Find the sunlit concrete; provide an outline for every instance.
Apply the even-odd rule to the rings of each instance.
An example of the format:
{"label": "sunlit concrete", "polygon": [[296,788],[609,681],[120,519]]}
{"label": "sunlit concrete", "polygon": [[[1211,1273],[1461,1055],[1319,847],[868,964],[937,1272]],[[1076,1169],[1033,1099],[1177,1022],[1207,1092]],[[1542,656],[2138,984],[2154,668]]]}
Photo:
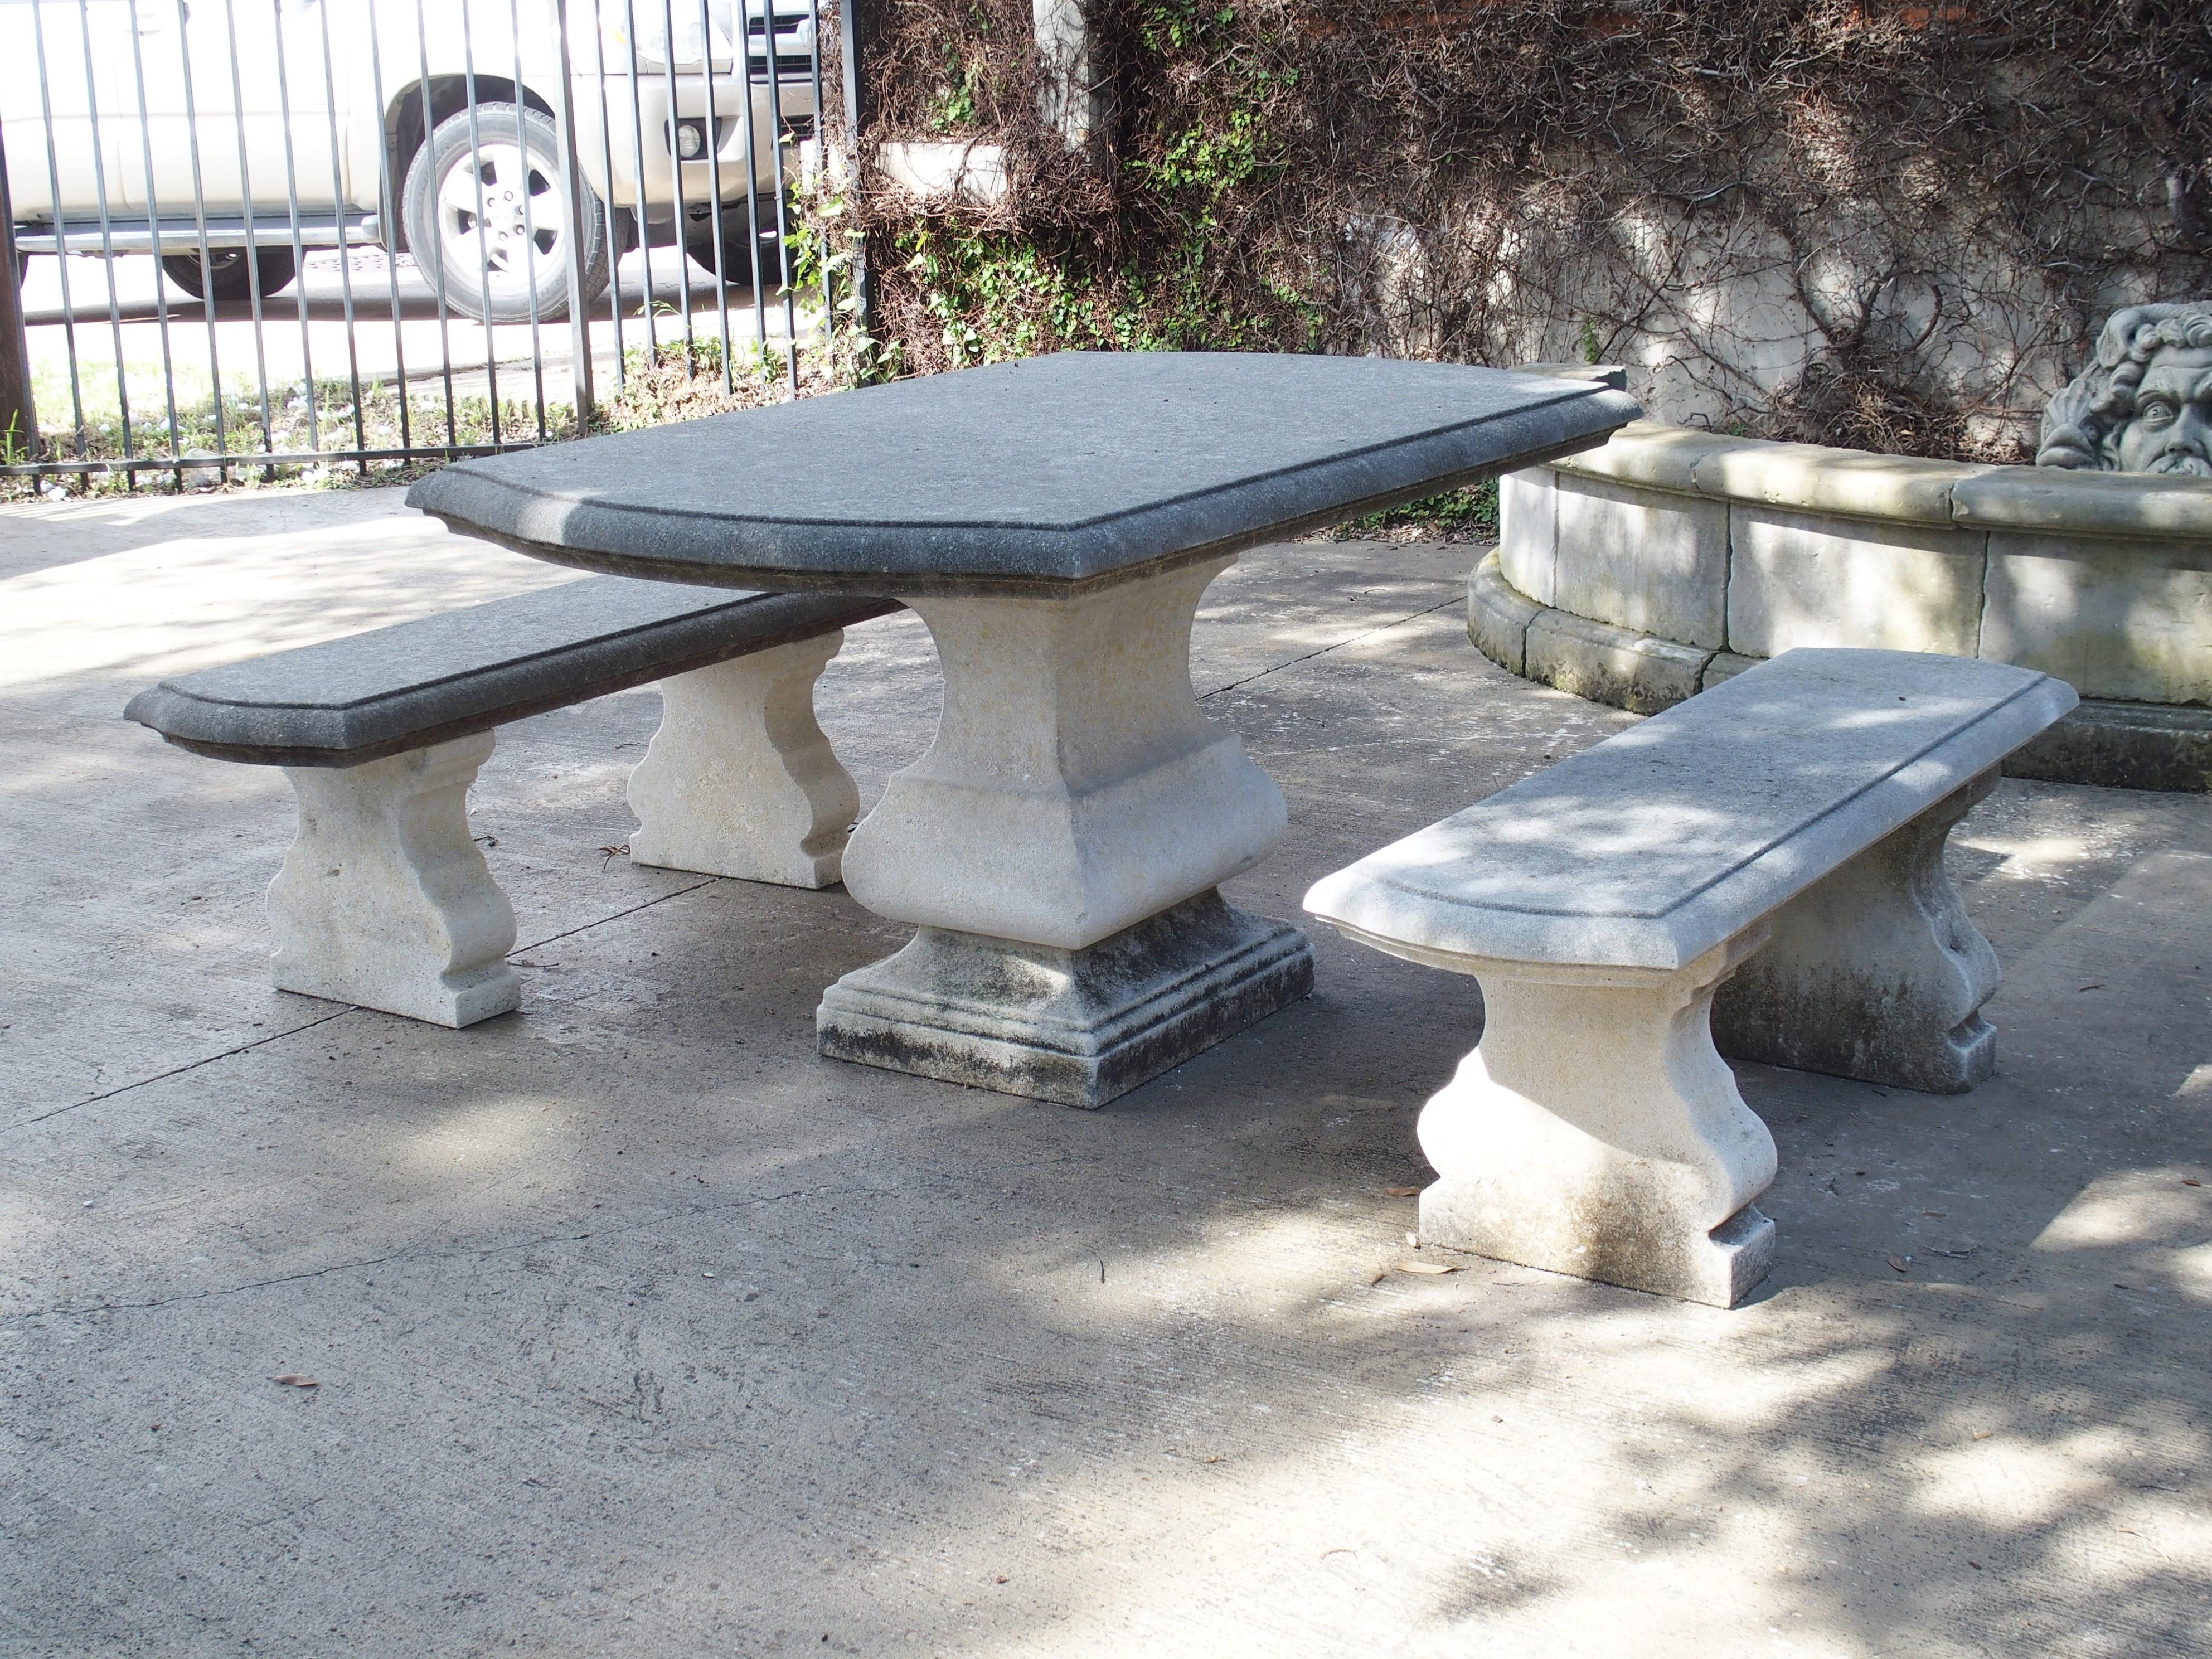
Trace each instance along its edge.
{"label": "sunlit concrete", "polygon": [[[1943,1098],[1746,1066],[1739,1086],[1778,1145],[1777,1273],[1749,1304],[1727,1313],[1408,1246],[1422,1165],[1413,1119],[1480,1030],[1476,986],[1318,935],[1316,994],[1094,1114],[820,1060],[811,1018],[822,987],[904,937],[845,896],[632,866],[623,785],[659,716],[649,689],[508,727],[477,788],[471,822],[517,912],[525,1011],[456,1033],[270,990],[263,894],[293,830],[282,775],[177,752],[118,717],[127,695],[164,673],[573,577],[450,536],[380,493],[264,494],[13,508],[0,532],[0,1654],[1055,1655],[2166,1656],[2212,1648],[2212,877],[2206,801],[2006,781],[1952,836],[1950,871],[2004,964],[1996,1079]],[[1351,543],[1256,550],[1212,590],[1194,634],[1196,688],[1284,788],[1291,823],[1280,850],[1227,890],[1243,908],[1288,918],[1314,878],[1633,720],[1510,678],[1466,642],[1463,583],[1475,550]],[[938,686],[927,633],[902,616],[857,627],[821,684],[822,721],[868,802],[929,741]]]}
{"label": "sunlit concrete", "polygon": [[[446,307],[409,258],[392,264],[379,249],[310,252],[301,279],[262,300],[258,330],[251,301],[218,301],[213,308],[161,280],[150,256],[119,256],[112,269],[97,257],[33,257],[23,286],[26,333],[41,427],[67,429],[81,410],[92,424],[119,421],[118,363],[133,423],[149,434],[141,447],[161,452],[167,446],[167,376],[173,376],[183,415],[206,398],[217,372],[232,395],[268,393],[277,405],[311,372],[319,383],[390,382],[404,378],[417,398],[442,400],[444,366],[452,366],[455,394],[532,404],[542,383],[548,403],[573,403],[573,333],[567,320],[484,325]],[[605,296],[592,307],[590,336],[596,396],[611,393],[618,356],[681,342],[688,314],[691,337],[720,343],[726,321],[734,360],[754,342],[811,337],[817,316],[799,296],[788,326],[773,283],[757,307],[748,278],[721,289],[710,268],[659,247],[630,252],[617,263],[621,318]],[[328,446],[350,443],[349,428]]]}

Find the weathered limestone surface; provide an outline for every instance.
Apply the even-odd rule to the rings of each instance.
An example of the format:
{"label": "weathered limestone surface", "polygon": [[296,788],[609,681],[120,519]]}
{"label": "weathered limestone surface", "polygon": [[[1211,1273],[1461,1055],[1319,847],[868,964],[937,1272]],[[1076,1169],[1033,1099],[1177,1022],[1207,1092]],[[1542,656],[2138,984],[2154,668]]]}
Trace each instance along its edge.
{"label": "weathered limestone surface", "polygon": [[1418,1124],[1422,1150],[1440,1177],[1420,1194],[1423,1242],[1716,1306],[1732,1307],[1765,1276],[1773,1262],[1774,1226],[1752,1203],[1775,1176],[1776,1152],[1769,1130],[1746,1105],[1704,1029],[1716,986],[1759,940],[1753,928],[1672,973],[1553,968],[1547,971],[1508,962],[1469,963],[1484,988],[1485,1036],[1446,1086],[1425,1103]]}
{"label": "weathered limestone surface", "polygon": [[837,883],[843,847],[860,808],[858,790],[817,723],[813,704],[814,683],[842,645],[842,629],[662,681],[663,720],[628,785],[628,801],[641,822],[629,840],[629,857],[636,863],[815,889]]}
{"label": "weathered limestone surface", "polygon": [[1717,649],[1725,643],[1729,550],[1729,512],[1726,504],[1689,495],[1585,477],[1562,478],[1555,492],[1558,540],[1578,556],[1555,566],[1552,604],[1562,611],[1704,649]]}
{"label": "weathered limestone surface", "polygon": [[1425,1238],[1507,1259],[1729,1306],[1765,1271],[1770,1237],[1751,1202],[1773,1176],[1773,1151],[1718,1057],[1711,1015],[1715,988],[1775,933],[1777,963],[1754,981],[1735,1030],[1762,1057],[1915,1088],[1964,1088],[1987,1073],[1992,1041],[1977,1011],[1996,987],[1995,959],[1964,915],[1942,873],[1942,840],[2006,756],[2075,703],[2064,683],[2027,670],[1917,653],[1804,649],[1751,671],[1326,878],[1307,894],[1308,910],[1364,944],[1483,981],[1486,1018],[1480,1047],[1423,1113],[1423,1146],[1443,1177],[1423,1202]]}
{"label": "weathered limestone surface", "polygon": [[920,597],[911,602],[936,641],[945,685],[937,738],[926,755],[890,779],[882,800],[856,830],[843,860],[848,890],[876,914],[924,929],[903,951],[845,977],[823,997],[817,1023],[823,1054],[1075,1104],[1097,1105],[1304,994],[1311,986],[1310,951],[1297,930],[1226,911],[1211,890],[1259,862],[1287,823],[1282,796],[1231,730],[1207,720],[1193,700],[1188,665],[1190,626],[1200,594],[1231,560],[1220,559],[1074,599]]}
{"label": "weathered limestone surface", "polygon": [[[2155,474],[1963,465],[1739,439],[1637,422],[1604,446],[1513,477],[1501,490],[1501,552],[1541,542],[1543,593],[1514,580],[1533,558],[1507,559],[1470,580],[1470,636],[1495,660],[1564,689],[1641,711],[1687,694],[1679,666],[1650,638],[1710,651],[1699,619],[1714,605],[1725,608],[1723,648],[1700,671],[1700,683],[1717,684],[1742,664],[1800,646],[1870,646],[1984,657],[2051,672],[2070,681],[2084,701],[2066,723],[2007,763],[2021,775],[2124,787],[2201,790],[2212,786],[2212,482],[2179,465]],[[1687,562],[1668,528],[1688,500],[1726,520],[1726,557]],[[1648,554],[1623,546],[1638,503]],[[1517,635],[1495,620],[1536,603]],[[1530,650],[1536,637],[1573,639],[1572,647]],[[1672,629],[1643,619],[1672,614]]]}
{"label": "weathered limestone surface", "polygon": [[1739,504],[1730,512],[1734,559],[1727,585],[1728,647],[1744,654],[1771,658],[1796,647],[1862,647],[1977,655],[1984,567],[1983,538],[1967,532],[1905,522],[1893,524],[1834,518]]}
{"label": "weathered limestone surface", "polygon": [[1996,1032],[1978,1012],[1999,986],[1996,953],[1967,918],[1945,871],[1942,850],[1952,829],[1996,784],[1993,769],[1846,862],[1773,913],[1768,942],[1723,986],[1713,1005],[1713,1041],[1723,1055],[1934,1092],[1963,1092],[1991,1076],[1996,1064]]}
{"label": "weathered limestone surface", "polygon": [[1501,550],[1488,553],[1468,578],[1468,635],[1489,659],[1518,675],[1524,672],[1526,636],[1529,625],[1545,612],[1545,608],[1525,597],[1500,577]]}
{"label": "weathered limestone surface", "polygon": [[2090,363],[2052,398],[2043,416],[2037,461],[2040,466],[2212,479],[2212,423],[2205,405],[2212,389],[2212,301],[2197,300],[2121,307],[2106,319]]}
{"label": "weathered limestone surface", "polygon": [[1524,672],[1561,690],[1638,713],[1653,714],[1696,693],[1709,652],[1590,621],[1560,611],[1542,611],[1525,627]]}
{"label": "weathered limestone surface", "polygon": [[825,992],[817,1016],[818,1048],[825,1055],[1084,1108],[1102,1105],[1310,993],[1314,981],[1311,947],[1298,929],[1235,909],[1210,890],[1077,950],[925,927],[896,955],[844,976]]}
{"label": "weathered limestone surface", "polygon": [[2153,542],[2147,545],[2104,540],[2090,541],[1994,529],[1989,533],[1988,579],[1980,655],[2043,669],[2080,686],[2094,686],[2107,699],[2145,702],[2212,703],[2212,542]]}
{"label": "weathered limestone surface", "polygon": [[1553,605],[1559,494],[1547,472],[1530,471],[1505,474],[1499,479],[1500,541],[1498,554],[1502,572],[1512,587],[1540,606]]}
{"label": "weathered limestone surface", "polygon": [[514,915],[470,833],[466,793],[495,741],[486,732],[349,768],[286,768],[298,801],[298,833],[268,894],[272,981],[280,988],[454,1027],[469,1025],[518,1006],[520,981],[504,957],[515,939]]}

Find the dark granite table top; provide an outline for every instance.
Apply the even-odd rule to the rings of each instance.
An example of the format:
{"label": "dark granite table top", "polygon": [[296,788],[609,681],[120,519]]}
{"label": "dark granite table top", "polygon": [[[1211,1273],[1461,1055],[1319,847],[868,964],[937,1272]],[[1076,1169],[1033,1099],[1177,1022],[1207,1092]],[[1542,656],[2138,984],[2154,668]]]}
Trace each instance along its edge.
{"label": "dark granite table top", "polygon": [[415,485],[408,501],[456,528],[565,565],[682,582],[760,588],[815,588],[899,595],[959,592],[1070,594],[1316,528],[1600,443],[1641,410],[1629,396],[1598,384],[1451,365],[1322,356],[1066,353],[909,380],[750,411],[457,463]]}

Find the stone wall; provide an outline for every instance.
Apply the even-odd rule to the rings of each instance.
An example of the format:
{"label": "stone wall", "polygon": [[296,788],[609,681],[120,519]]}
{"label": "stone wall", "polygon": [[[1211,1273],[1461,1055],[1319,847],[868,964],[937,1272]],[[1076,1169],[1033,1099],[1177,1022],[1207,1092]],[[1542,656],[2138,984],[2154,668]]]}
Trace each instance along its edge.
{"label": "stone wall", "polygon": [[2030,773],[2136,787],[2204,788],[2212,779],[2212,483],[2186,479],[1950,463],[1745,439],[1643,421],[1602,448],[1508,477],[1501,484],[1501,546],[1471,580],[1469,634],[1492,659],[1532,679],[1642,713],[1662,708],[1753,663],[1797,647],[1869,647],[1976,656],[2041,669],[2069,680],[2084,697],[2083,708],[2021,763]]}
{"label": "stone wall", "polygon": [[2212,32],[2187,8],[2046,0],[1899,8],[1846,0],[1422,0],[1408,6],[1353,7],[1323,0],[903,0],[871,11],[869,122],[854,208],[873,235],[884,362],[908,373],[1062,347],[1322,350],[1498,364],[1571,357],[1617,361],[1653,416],[1712,429],[1946,458],[2027,459],[2043,404],[2087,358],[2098,324],[2117,306],[2212,290]]}

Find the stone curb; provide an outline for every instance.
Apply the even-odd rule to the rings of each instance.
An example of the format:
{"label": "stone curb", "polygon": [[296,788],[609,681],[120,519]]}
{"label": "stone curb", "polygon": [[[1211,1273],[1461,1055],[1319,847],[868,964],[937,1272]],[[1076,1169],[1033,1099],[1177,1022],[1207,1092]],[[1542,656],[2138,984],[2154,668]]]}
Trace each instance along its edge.
{"label": "stone curb", "polygon": [[[1469,574],[1468,628],[1470,640],[1487,658],[1523,678],[1639,714],[1656,713],[1757,665],[1761,659],[1691,646],[1547,607],[1518,592],[1504,579],[1493,549]],[[2036,780],[2166,792],[2203,792],[2212,788],[2212,708],[2085,699],[2077,708],[2005,762],[2006,775]]]}
{"label": "stone curb", "polygon": [[2126,539],[2148,538],[2189,543],[2212,542],[2212,489],[2168,477],[2064,471],[2028,466],[1949,462],[1728,435],[1639,420],[1623,427],[1612,442],[1546,464],[1557,473],[1698,498],[1875,521]]}

